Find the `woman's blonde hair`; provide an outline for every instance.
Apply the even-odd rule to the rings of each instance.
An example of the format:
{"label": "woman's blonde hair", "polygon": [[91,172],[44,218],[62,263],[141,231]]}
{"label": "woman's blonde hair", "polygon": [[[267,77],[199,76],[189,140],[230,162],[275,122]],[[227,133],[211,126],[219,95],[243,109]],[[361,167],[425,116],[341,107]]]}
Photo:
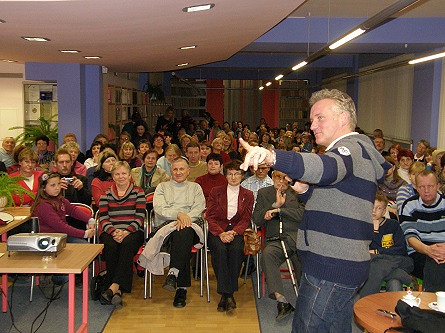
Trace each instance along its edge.
{"label": "woman's blonde hair", "polygon": [[122,144],[119,151],[119,157],[122,161],[124,159],[123,150],[127,148],[131,148],[133,151],[133,155],[132,153],[131,159],[133,159],[135,158],[137,154],[134,144],[131,142],[127,141]]}
{"label": "woman's blonde hair", "polygon": [[127,161],[117,161],[113,166],[111,170],[111,175],[113,175],[115,171],[116,170],[121,167],[125,167],[129,173],[131,172],[131,168]]}

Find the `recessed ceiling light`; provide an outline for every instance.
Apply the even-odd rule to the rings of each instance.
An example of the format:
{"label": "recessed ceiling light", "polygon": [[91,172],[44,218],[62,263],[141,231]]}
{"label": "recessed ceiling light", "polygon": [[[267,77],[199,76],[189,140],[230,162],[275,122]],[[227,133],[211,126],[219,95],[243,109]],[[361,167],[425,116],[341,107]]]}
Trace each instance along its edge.
{"label": "recessed ceiling light", "polygon": [[11,63],[15,63],[18,61],[13,60],[3,59],[0,61],[4,62]]}
{"label": "recessed ceiling light", "polygon": [[266,86],[269,86],[273,83],[269,81],[269,82],[266,83]]}
{"label": "recessed ceiling light", "polygon": [[189,63],[180,63],[182,64],[178,64],[175,66],[180,67],[187,66]]}
{"label": "recessed ceiling light", "polygon": [[194,12],[208,10],[214,7],[215,5],[214,3],[210,3],[208,4],[204,4],[192,6],[186,7],[182,9],[185,12]]}
{"label": "recessed ceiling light", "polygon": [[282,74],[281,74],[277,76],[276,75],[275,80],[279,80],[285,76]]}
{"label": "recessed ceiling light", "polygon": [[22,38],[28,41],[42,42],[46,42],[51,40],[50,39],[42,37],[31,37],[23,36]]}
{"label": "recessed ceiling light", "polygon": [[74,54],[79,53],[82,51],[76,50],[59,50],[59,52],[64,53],[70,53]]}
{"label": "recessed ceiling light", "polygon": [[97,56],[84,56],[85,59],[100,59],[103,57]]}
{"label": "recessed ceiling light", "polygon": [[0,20],[0,24],[5,23],[7,22],[1,19]]}
{"label": "recessed ceiling light", "polygon": [[259,89],[259,90],[263,90],[264,88],[264,86],[260,86]]}
{"label": "recessed ceiling light", "polygon": [[188,46],[184,46],[179,48],[179,49],[184,50],[193,49],[197,47],[196,45],[192,45]]}

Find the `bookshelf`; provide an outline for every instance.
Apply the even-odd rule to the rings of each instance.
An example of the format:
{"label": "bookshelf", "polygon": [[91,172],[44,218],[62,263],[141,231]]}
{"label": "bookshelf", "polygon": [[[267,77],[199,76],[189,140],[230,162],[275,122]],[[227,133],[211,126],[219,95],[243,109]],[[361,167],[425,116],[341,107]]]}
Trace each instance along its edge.
{"label": "bookshelf", "polygon": [[308,102],[310,94],[309,83],[307,80],[298,80],[294,81],[281,81],[279,91],[279,123],[280,127],[284,127],[288,123],[298,122],[300,126],[300,129],[304,128],[304,124],[309,120],[309,111]]}
{"label": "bookshelf", "polygon": [[180,80],[176,78],[171,78],[171,103],[174,108],[179,111],[179,114],[176,114],[176,117],[181,118],[180,110],[186,109],[191,117],[195,119],[199,119],[204,117],[204,113],[206,110],[206,80]]}

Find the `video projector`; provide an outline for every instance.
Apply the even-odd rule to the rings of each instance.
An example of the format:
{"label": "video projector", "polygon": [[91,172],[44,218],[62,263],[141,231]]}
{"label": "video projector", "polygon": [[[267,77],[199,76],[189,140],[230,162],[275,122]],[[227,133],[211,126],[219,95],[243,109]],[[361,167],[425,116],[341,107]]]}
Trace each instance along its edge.
{"label": "video projector", "polygon": [[56,253],[60,251],[66,247],[67,234],[59,233],[21,233],[10,236],[7,240],[7,251],[9,252],[13,251],[18,252],[47,252]]}

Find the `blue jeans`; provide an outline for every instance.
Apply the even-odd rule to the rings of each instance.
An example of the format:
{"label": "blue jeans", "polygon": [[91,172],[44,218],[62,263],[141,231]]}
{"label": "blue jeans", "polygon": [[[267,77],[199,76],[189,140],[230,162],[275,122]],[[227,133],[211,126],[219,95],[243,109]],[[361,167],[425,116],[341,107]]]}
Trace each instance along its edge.
{"label": "blue jeans", "polygon": [[303,274],[299,290],[299,295],[296,302],[295,311],[292,326],[292,333],[328,332],[329,333],[350,333],[352,330],[351,326],[353,309],[353,300],[358,290],[359,286],[348,286],[319,279],[307,274]]}

